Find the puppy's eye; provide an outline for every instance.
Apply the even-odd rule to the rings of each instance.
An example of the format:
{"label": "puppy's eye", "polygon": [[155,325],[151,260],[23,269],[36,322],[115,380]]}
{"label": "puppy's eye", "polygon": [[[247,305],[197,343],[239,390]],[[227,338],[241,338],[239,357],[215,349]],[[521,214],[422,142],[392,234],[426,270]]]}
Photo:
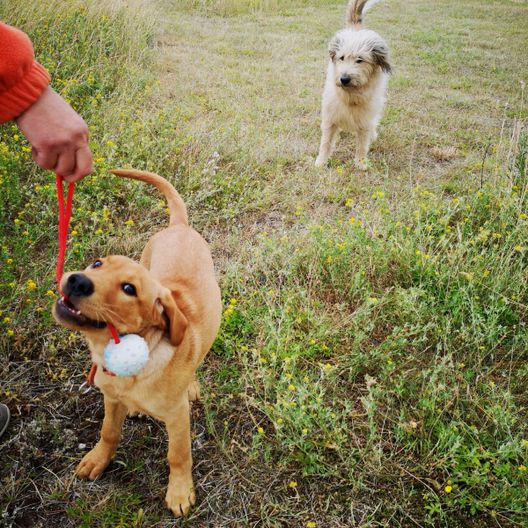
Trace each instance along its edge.
{"label": "puppy's eye", "polygon": [[343,56],[339,57],[340,62],[341,61],[344,61],[344,58],[346,57]]}
{"label": "puppy's eye", "polygon": [[92,265],[91,267],[93,268],[97,268],[102,266],[103,264],[101,260],[96,260]]}
{"label": "puppy's eye", "polygon": [[135,286],[129,283],[125,283],[123,284],[122,285],[122,289],[125,294],[132,296],[136,296],[136,290]]}
{"label": "puppy's eye", "polygon": [[364,62],[365,61],[361,58],[357,58],[355,62],[359,64],[360,63]]}

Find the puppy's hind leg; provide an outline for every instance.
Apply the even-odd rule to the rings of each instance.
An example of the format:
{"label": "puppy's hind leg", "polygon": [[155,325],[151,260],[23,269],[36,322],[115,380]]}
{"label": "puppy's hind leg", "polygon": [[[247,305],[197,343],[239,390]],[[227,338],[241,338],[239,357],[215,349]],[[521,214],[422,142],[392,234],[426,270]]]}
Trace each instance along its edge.
{"label": "puppy's hind leg", "polygon": [[327,163],[330,156],[337,142],[339,135],[339,128],[334,124],[330,124],[328,125],[322,125],[322,134],[318,157],[315,162],[315,167],[322,167]]}
{"label": "puppy's hind leg", "polygon": [[127,413],[127,407],[120,402],[111,400],[106,397],[104,399],[105,414],[101,431],[101,438],[94,448],[86,454],[76,468],[76,473],[78,477],[94,480],[102,473],[114,456],[121,437],[121,431],[123,423]]}

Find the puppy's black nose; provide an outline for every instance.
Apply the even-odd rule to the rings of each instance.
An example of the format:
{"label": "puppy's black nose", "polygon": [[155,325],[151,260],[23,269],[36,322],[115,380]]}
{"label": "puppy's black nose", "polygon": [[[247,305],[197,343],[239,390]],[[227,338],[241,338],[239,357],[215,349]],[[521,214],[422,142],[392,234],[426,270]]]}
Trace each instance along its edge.
{"label": "puppy's black nose", "polygon": [[341,84],[345,86],[349,84],[351,80],[351,77],[349,76],[343,76],[340,78]]}
{"label": "puppy's black nose", "polygon": [[64,288],[64,292],[67,297],[81,297],[90,296],[94,291],[94,286],[92,282],[89,278],[84,275],[80,273],[76,273],[69,276]]}

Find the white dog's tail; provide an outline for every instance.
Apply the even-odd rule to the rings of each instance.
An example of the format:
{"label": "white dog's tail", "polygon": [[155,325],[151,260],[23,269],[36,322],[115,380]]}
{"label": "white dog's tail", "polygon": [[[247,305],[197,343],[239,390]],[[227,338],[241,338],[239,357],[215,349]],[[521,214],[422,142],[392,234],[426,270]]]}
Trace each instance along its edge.
{"label": "white dog's tail", "polygon": [[349,0],[347,7],[346,14],[346,22],[347,26],[352,26],[357,29],[361,29],[363,20],[363,15],[374,5],[381,0]]}

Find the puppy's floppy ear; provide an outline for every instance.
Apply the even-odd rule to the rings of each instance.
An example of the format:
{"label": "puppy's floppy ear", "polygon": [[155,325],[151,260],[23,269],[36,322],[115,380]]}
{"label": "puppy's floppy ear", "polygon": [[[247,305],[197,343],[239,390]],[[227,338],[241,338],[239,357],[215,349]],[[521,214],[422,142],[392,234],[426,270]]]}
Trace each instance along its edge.
{"label": "puppy's floppy ear", "polygon": [[392,68],[388,60],[389,58],[389,50],[386,44],[381,42],[374,44],[371,51],[374,62],[386,73],[390,74],[392,72]]}
{"label": "puppy's floppy ear", "polygon": [[342,43],[341,39],[337,36],[335,36],[330,42],[328,48],[329,54],[332,61],[334,61],[337,54],[340,48]]}
{"label": "puppy's floppy ear", "polygon": [[187,319],[178,306],[171,291],[167,288],[162,288],[161,292],[157,300],[154,309],[160,313],[162,307],[162,312],[160,315],[160,324],[165,330],[166,326],[163,316],[163,313],[168,321],[168,329],[170,341],[173,346],[178,346],[183,339],[188,323]]}

